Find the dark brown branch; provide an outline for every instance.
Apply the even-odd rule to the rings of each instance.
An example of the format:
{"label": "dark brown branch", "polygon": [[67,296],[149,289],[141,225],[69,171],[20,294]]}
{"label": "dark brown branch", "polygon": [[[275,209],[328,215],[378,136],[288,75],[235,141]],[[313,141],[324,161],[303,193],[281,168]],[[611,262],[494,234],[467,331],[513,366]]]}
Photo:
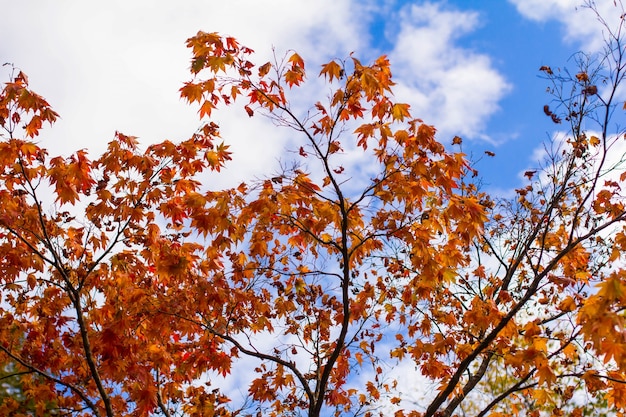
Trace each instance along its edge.
{"label": "dark brown branch", "polygon": [[586,234],[581,236],[566,247],[551,260],[542,272],[538,274],[530,285],[523,297],[513,306],[509,312],[479,344],[460,364],[444,389],[440,391],[436,397],[431,403],[427,409],[424,417],[432,417],[455,389],[459,382],[462,375],[471,363],[495,340],[498,335],[518,312],[534,295],[539,286],[540,282],[554,269],[563,258],[582,242],[597,234],[617,222],[623,221],[626,217],[625,213],[622,214],[600,226],[591,230]]}

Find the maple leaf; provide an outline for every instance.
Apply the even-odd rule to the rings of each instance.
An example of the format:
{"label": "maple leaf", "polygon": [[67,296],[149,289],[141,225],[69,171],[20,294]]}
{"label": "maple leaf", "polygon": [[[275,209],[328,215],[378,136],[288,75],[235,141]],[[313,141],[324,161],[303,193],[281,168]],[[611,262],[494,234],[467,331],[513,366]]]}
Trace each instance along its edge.
{"label": "maple leaf", "polygon": [[305,66],[304,62],[300,55],[294,52],[290,57],[288,60],[292,65],[294,67],[299,67],[304,70]]}
{"label": "maple leaf", "polygon": [[215,107],[215,106],[211,101],[207,100],[205,100],[202,104],[199,110],[200,119],[206,116],[210,116],[212,111]]}
{"label": "maple leaf", "polygon": [[342,67],[335,61],[330,61],[330,62],[322,66],[322,70],[320,71],[320,75],[328,78],[331,83],[334,79],[340,79],[343,75],[344,71]]}
{"label": "maple leaf", "polygon": [[253,380],[250,386],[249,391],[253,398],[258,401],[269,401],[273,399],[274,395],[269,388],[267,381],[263,378],[258,378]]}
{"label": "maple leaf", "polygon": [[260,66],[258,71],[259,73],[259,77],[263,77],[267,75],[271,69],[272,67],[271,63],[269,62],[267,62],[267,63],[261,66]]}
{"label": "maple leaf", "polygon": [[287,70],[284,76],[285,80],[289,86],[289,87],[293,87],[295,85],[300,85],[300,84],[303,80],[303,73],[299,66],[295,68],[297,69],[293,70]]}
{"label": "maple leaf", "polygon": [[593,146],[597,146],[601,144],[600,139],[596,136],[594,136],[592,135],[589,140],[589,143]]}
{"label": "maple leaf", "polygon": [[553,371],[551,367],[546,363],[542,363],[537,369],[537,375],[539,379],[539,384],[546,384],[550,387],[556,380],[556,376]]}
{"label": "maple leaf", "polygon": [[621,278],[617,275],[613,273],[610,278],[606,280],[599,285],[600,289],[597,295],[607,298],[608,300],[612,300],[621,299],[624,294],[626,294],[626,288],[623,283]]}
{"label": "maple leaf", "polygon": [[136,404],[136,412],[140,415],[147,415],[151,413],[156,408],[157,404],[157,389],[155,385],[151,383],[148,383],[137,390],[132,397]]}
{"label": "maple leaf", "polygon": [[180,88],[181,96],[187,99],[189,103],[198,102],[202,100],[203,95],[203,91],[202,86],[194,83],[189,82]]}
{"label": "maple leaf", "polygon": [[394,120],[396,120],[403,121],[405,118],[410,117],[409,106],[408,104],[403,104],[397,103],[392,106],[391,113]]}

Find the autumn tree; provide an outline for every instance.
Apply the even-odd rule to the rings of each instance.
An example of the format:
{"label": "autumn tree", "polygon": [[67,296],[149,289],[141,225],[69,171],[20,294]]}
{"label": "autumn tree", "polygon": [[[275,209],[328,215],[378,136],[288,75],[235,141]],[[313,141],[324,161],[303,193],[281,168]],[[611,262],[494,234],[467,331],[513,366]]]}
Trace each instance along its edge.
{"label": "autumn tree", "polygon": [[576,53],[566,67],[541,66],[540,70],[547,81],[551,100],[542,110],[555,124],[557,132],[545,148],[545,157],[538,167],[524,172],[528,183],[515,191],[516,197],[510,200],[498,200],[490,214],[483,239],[477,242],[473,260],[476,270],[464,277],[472,283],[464,297],[475,302],[478,298],[490,310],[486,327],[471,331],[479,344],[475,363],[468,366],[466,377],[454,385],[447,382],[438,397],[449,412],[469,394],[469,415],[485,416],[512,415],[624,415],[626,404],[625,344],[626,340],[623,255],[625,215],[623,185],[626,174],[624,142],[626,138],[623,112],[626,106],[620,97],[625,75],[624,9],[621,3],[615,4],[615,17],[620,16],[616,27],[599,14],[593,2],[587,2],[585,12],[596,16],[604,36],[604,49],[598,54]]}
{"label": "autumn tree", "polygon": [[[92,161],[83,149],[67,157],[51,156],[34,141],[44,122],[54,122],[57,116],[45,100],[28,89],[27,77],[19,71],[3,89],[1,121],[7,135],[2,143],[2,262],[3,296],[1,352],[20,367],[25,395],[36,400],[38,413],[51,404],[62,413],[103,415],[164,413],[198,415],[229,414],[228,400],[219,390],[219,378],[228,374],[235,359],[245,355],[259,360],[249,387],[251,407],[272,414],[304,413],[315,417],[330,409],[340,414],[367,411],[388,390],[376,352],[385,328],[398,319],[398,303],[416,298],[404,286],[419,288],[423,294],[454,281],[455,270],[467,262],[466,247],[481,234],[485,213],[473,190],[461,181],[469,167],[461,154],[448,153],[434,137],[435,129],[410,116],[409,105],[392,101],[389,61],[383,56],[367,67],[355,59],[324,64],[320,75],[329,83],[328,103],[316,102],[313,115],[297,116],[286,97],[305,81],[305,63],[297,53],[290,53],[285,62],[256,66],[249,61],[252,51],[229,38],[202,32],[188,41],[194,55],[191,68],[195,78],[180,89],[183,97],[200,105],[200,117],[209,117],[217,105],[228,105],[243,96],[247,115],[262,113],[302,134],[292,161],[284,161],[286,168],[266,180],[227,190],[204,189],[198,179],[204,170],[218,170],[229,157],[226,145],[215,143],[219,128],[208,120],[193,137],[178,144],[163,142],[140,151],[136,138],[118,133],[103,155]],[[369,170],[358,175],[345,170],[345,154],[358,153]],[[371,380],[359,388],[349,380],[356,367],[371,367]],[[269,337],[278,342],[268,346],[258,340]],[[18,412],[3,403],[3,413]],[[210,375],[204,386],[193,383]],[[411,272],[420,270],[424,280]]]}
{"label": "autumn tree", "polygon": [[[384,55],[367,66],[354,57],[322,64],[319,80],[307,78],[304,59],[294,51],[273,62],[254,64],[253,51],[229,37],[202,32],[189,39],[192,79],[181,87],[181,96],[198,107],[203,124],[191,138],[176,143],[165,141],[141,149],[138,139],[118,132],[102,155],[92,160],[85,149],[68,156],[53,156],[36,140],[43,126],[59,117],[44,99],[29,89],[26,76],[17,70],[0,94],[0,124],[5,131],[0,147],[0,363],[14,363],[25,398],[33,400],[36,414],[115,416],[122,415],[374,415],[450,416],[461,412],[468,401],[479,406],[477,414],[561,412],[561,405],[580,389],[592,396],[605,391],[610,408],[624,412],[624,279],[619,260],[626,245],[623,222],[626,218],[620,187],[625,175],[619,159],[608,158],[624,135],[609,130],[624,72],[622,31],[612,31],[603,61],[572,74],[544,69],[555,87],[557,101],[545,109],[552,120],[570,123],[570,132],[555,144],[545,169],[532,175],[513,201],[501,201],[480,192],[471,180],[477,174],[462,153],[449,150],[435,138],[435,128],[411,116],[409,105],[394,101],[390,63]],[[219,108],[239,105],[244,118],[261,116],[297,133],[278,166],[263,179],[228,189],[213,188],[210,181],[231,157],[211,116]],[[410,404],[387,372],[392,361],[431,380],[437,388],[424,404]],[[220,388],[243,359],[255,364],[246,383],[247,399],[237,404]],[[306,82],[323,82],[325,92],[305,111],[292,104]],[[25,415],[17,402],[2,401],[2,415]],[[508,373],[487,393],[483,387],[501,368]],[[571,415],[581,415],[581,408],[570,408]],[[463,143],[454,137],[450,150]]]}
{"label": "autumn tree", "polygon": [[[249,391],[254,406],[271,415],[300,414],[319,416],[326,409],[340,415],[367,412],[392,387],[385,381],[376,348],[388,327],[398,323],[403,330],[409,313],[403,306],[453,282],[457,269],[468,262],[467,250],[473,238],[479,238],[486,212],[473,188],[461,182],[469,167],[461,154],[450,154],[434,137],[435,129],[410,116],[408,105],[394,102],[389,92],[392,84],[388,60],[383,56],[367,67],[352,57],[348,62],[333,61],[323,66],[321,72],[331,88],[327,102],[314,104],[314,115],[298,116],[287,98],[305,79],[305,63],[297,53],[290,54],[283,64],[266,63],[257,69],[248,61],[248,51],[214,34],[200,33],[189,41],[194,57],[191,65],[195,78],[181,89],[184,97],[199,103],[201,115],[241,95],[247,97],[244,108],[251,117],[259,112],[302,134],[291,161],[283,161],[284,169],[253,187],[238,187],[240,208],[231,207],[232,225],[227,235],[213,236],[213,241],[228,241],[226,271],[210,278],[212,293],[206,294],[206,281],[189,282],[166,296],[170,300],[195,297],[199,292],[219,301],[190,311],[181,303],[175,316],[198,325],[206,334],[232,346],[237,354],[259,359]],[[357,174],[346,169],[346,154],[356,154],[367,169]],[[358,368],[369,374],[371,378],[364,386],[354,386],[350,378]],[[278,342],[265,346],[262,339],[271,337]]]}
{"label": "autumn tree", "polygon": [[[44,99],[29,89],[26,76],[20,71],[5,86],[0,97],[0,124],[5,132],[0,147],[0,237],[2,293],[0,324],[0,363],[15,363],[23,395],[35,403],[35,415],[41,415],[52,408],[57,415],[146,415],[159,406],[165,411],[162,391],[167,393],[167,401],[176,401],[190,381],[201,372],[223,366],[208,344],[203,348],[204,356],[190,356],[184,347],[201,344],[183,327],[172,327],[172,323],[158,314],[155,295],[166,282],[167,271],[183,270],[188,256],[190,268],[209,268],[208,262],[196,262],[197,244],[177,240],[183,235],[180,231],[162,231],[159,222],[168,220],[176,228],[189,207],[187,203],[198,184],[191,177],[204,169],[218,169],[228,157],[226,147],[213,141],[218,128],[209,122],[189,139],[176,144],[164,142],[139,151],[136,138],[118,133],[105,154],[91,161],[83,149],[68,157],[52,156],[34,140],[45,122],[53,123],[58,116]],[[0,408],[1,415],[25,415],[17,401],[3,401]],[[157,251],[155,245],[168,250]]]}

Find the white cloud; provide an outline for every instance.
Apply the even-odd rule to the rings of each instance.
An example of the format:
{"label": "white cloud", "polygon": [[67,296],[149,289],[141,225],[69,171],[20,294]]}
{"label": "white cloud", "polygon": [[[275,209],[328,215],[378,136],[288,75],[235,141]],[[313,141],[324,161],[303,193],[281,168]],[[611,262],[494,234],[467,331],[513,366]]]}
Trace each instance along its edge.
{"label": "white cloud", "polygon": [[[607,31],[602,31],[596,15],[587,7],[589,2],[584,0],[509,0],[523,17],[539,22],[547,22],[554,19],[564,26],[564,40],[578,44],[586,51],[593,52],[600,51],[604,44],[604,37]],[[606,22],[609,28],[616,28],[623,10],[611,0],[600,0],[594,3],[599,14]]]}
{"label": "white cloud", "polygon": [[478,13],[444,9],[439,5],[427,3],[423,5],[413,5],[404,9],[401,15],[395,45],[390,57],[399,85],[395,88],[396,96],[412,105],[413,115],[421,118],[430,124],[434,124],[443,136],[456,135],[471,137],[484,137],[484,126],[489,117],[499,110],[498,103],[511,87],[503,77],[493,66],[488,56],[457,45],[458,39],[474,30],[479,26],[479,17]]}
{"label": "white cloud", "polygon": [[[12,2],[3,6],[4,21],[0,28],[0,61],[14,63],[30,77],[32,88],[47,98],[62,117],[51,130],[45,130],[39,140],[54,153],[67,154],[81,148],[89,148],[92,157],[101,152],[116,130],[139,136],[144,144],[167,139],[177,140],[189,137],[199,125],[195,109],[179,99],[178,88],[187,80],[190,55],[184,41],[199,30],[230,34],[257,51],[256,58],[260,64],[270,59],[273,45],[279,55],[294,48],[313,63],[360,48],[363,36],[358,36],[364,21],[349,3],[329,0],[294,5],[288,0],[212,2],[194,0],[181,3],[142,0],[130,2],[117,0],[108,2]],[[229,164],[231,179],[222,180],[231,184],[267,170],[267,164],[273,164],[282,149],[282,140],[290,134],[286,129],[277,129],[265,120],[254,118],[242,124],[241,118],[246,118],[244,111],[222,111],[216,116],[221,122],[223,138],[235,153],[234,160]],[[318,68],[312,67],[310,73],[315,76]],[[3,82],[8,78],[3,71]]]}
{"label": "white cloud", "polygon": [[521,14],[530,19],[538,21],[544,21],[561,15],[565,12],[570,12],[580,5],[582,1],[574,0],[514,0],[510,0],[517,8]]}

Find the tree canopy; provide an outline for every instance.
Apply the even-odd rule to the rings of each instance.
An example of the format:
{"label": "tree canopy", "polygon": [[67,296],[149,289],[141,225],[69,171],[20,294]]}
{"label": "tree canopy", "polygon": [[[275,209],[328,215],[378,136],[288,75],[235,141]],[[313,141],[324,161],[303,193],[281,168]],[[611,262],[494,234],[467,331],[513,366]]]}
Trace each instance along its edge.
{"label": "tree canopy", "polygon": [[[303,58],[294,51],[275,62],[255,63],[253,51],[231,37],[201,31],[186,42],[192,53],[191,78],[180,90],[181,96],[199,109],[202,125],[190,138],[142,147],[138,138],[118,132],[104,153],[92,159],[84,148],[68,156],[52,155],[39,135],[59,117],[47,101],[30,89],[27,76],[17,69],[0,94],[0,259],[0,345],[1,381],[18,378],[19,396],[3,390],[0,399],[1,415],[137,416],[338,415],[452,416],[457,415],[585,415],[591,402],[620,415],[626,414],[626,272],[622,259],[626,253],[624,127],[614,128],[626,105],[617,101],[626,68],[623,31],[605,25],[606,49],[602,56],[575,55],[574,70],[541,67],[553,99],[543,110],[563,133],[548,144],[542,167],[526,172],[527,182],[510,200],[486,194],[479,185],[477,171],[463,153],[461,137],[437,139],[435,128],[412,116],[409,105],[395,101],[390,63],[384,55],[366,65],[354,56],[322,65],[319,75],[331,93],[303,114],[291,104],[311,75]],[[223,190],[211,186],[211,175],[227,165],[232,156],[211,114],[218,108],[241,105],[243,118],[266,117],[295,133],[279,165],[261,179]],[[389,372],[395,366],[424,377],[424,403],[414,404]],[[224,391],[224,381],[236,377],[242,379],[247,398],[238,404]],[[238,363],[253,364],[245,376],[232,374]]]}

